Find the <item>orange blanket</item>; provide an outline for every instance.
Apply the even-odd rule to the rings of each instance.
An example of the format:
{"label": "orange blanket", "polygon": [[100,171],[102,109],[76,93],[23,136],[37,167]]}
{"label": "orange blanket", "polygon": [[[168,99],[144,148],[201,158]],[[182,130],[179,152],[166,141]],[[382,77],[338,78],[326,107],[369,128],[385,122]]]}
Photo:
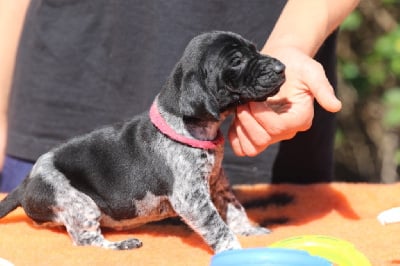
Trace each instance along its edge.
{"label": "orange blanket", "polygon": [[[356,248],[367,256],[373,265],[400,265],[400,223],[383,226],[375,219],[379,212],[394,207],[400,206],[400,184],[383,185],[379,184],[360,184],[334,183],[302,186],[298,185],[260,185],[235,187],[236,193],[247,209],[251,218],[273,230],[272,234],[266,236],[248,237],[239,237],[243,247],[264,247],[277,241],[288,237],[309,234],[319,234],[328,235],[346,240],[354,244]],[[213,254],[200,238],[183,224],[169,223],[147,225],[130,232],[104,232],[107,239],[115,240],[136,237],[142,240],[144,244],[142,248],[129,251],[112,251],[94,247],[74,247],[69,237],[63,230],[38,228],[29,220],[20,208],[0,220],[0,257],[9,260],[17,266],[24,265],[172,265],[208,265]]]}

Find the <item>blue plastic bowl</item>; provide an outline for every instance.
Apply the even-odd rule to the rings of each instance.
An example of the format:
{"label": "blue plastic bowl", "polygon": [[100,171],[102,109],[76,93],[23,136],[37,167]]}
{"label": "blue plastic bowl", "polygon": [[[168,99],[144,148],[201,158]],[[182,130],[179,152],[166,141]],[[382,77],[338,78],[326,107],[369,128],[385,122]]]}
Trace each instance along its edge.
{"label": "blue plastic bowl", "polygon": [[332,266],[333,264],[326,259],[316,256],[311,255],[305,251],[282,248],[247,248],[249,249],[228,250],[215,255],[212,257],[210,266],[261,266],[259,265],[268,266]]}

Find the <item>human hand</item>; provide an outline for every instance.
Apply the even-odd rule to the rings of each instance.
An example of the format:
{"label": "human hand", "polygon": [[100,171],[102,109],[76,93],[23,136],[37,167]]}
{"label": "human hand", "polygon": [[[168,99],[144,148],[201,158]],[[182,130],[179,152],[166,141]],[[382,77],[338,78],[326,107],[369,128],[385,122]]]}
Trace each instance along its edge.
{"label": "human hand", "polygon": [[325,74],[323,67],[316,61],[300,50],[292,47],[287,47],[263,52],[275,57],[285,64],[286,81],[282,86],[279,93],[263,102],[251,102],[243,106],[237,108],[235,119],[229,131],[229,139],[232,147],[235,153],[240,156],[255,156],[272,144],[280,141],[289,139],[295,136],[297,132],[308,130],[311,126],[314,114],[314,97],[325,110],[332,112],[338,112],[341,108],[341,103],[335,96],[334,91]]}

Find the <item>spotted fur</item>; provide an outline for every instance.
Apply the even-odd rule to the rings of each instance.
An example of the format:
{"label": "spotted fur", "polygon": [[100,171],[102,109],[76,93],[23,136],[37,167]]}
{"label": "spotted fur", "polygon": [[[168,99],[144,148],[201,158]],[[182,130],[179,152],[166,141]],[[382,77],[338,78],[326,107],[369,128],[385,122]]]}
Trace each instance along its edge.
{"label": "spotted fur", "polygon": [[[75,138],[53,149],[38,159],[29,175],[19,187],[8,195],[0,204],[0,218],[21,205],[29,217],[41,225],[51,223],[63,225],[76,245],[90,245],[119,250],[141,247],[142,243],[139,239],[129,239],[118,242],[111,242],[105,239],[100,228],[107,227],[124,230],[150,222],[178,216],[199,234],[215,252],[241,247],[235,234],[249,235],[269,233],[267,229],[253,225],[249,220],[244,209],[232,193],[227,179],[221,167],[223,155],[223,144],[219,144],[215,149],[199,149],[174,141],[159,131],[150,121],[148,113],[144,113],[123,124],[106,127]],[[165,121],[180,135],[200,140],[211,140],[217,136],[218,129],[224,118],[238,105],[253,100],[263,100],[277,91],[284,80],[283,65],[273,58],[260,55],[251,43],[236,34],[224,32],[213,32],[200,35],[192,40],[160,93],[155,100]],[[239,63],[237,59],[238,53],[242,54]]]}

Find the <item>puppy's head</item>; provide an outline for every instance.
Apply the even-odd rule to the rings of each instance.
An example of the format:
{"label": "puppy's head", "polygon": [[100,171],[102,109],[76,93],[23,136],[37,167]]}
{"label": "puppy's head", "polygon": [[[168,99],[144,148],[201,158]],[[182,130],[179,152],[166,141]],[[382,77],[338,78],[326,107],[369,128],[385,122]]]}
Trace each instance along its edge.
{"label": "puppy's head", "polygon": [[[219,120],[220,114],[238,105],[253,101],[264,101],[268,97],[276,94],[285,79],[284,72],[285,66],[276,59],[260,54],[252,43],[236,34],[228,32],[210,32],[195,37],[187,46],[182,57],[176,66],[163,92],[164,100],[163,105],[172,111],[184,117],[199,120]],[[165,90],[174,90],[168,92]]]}

